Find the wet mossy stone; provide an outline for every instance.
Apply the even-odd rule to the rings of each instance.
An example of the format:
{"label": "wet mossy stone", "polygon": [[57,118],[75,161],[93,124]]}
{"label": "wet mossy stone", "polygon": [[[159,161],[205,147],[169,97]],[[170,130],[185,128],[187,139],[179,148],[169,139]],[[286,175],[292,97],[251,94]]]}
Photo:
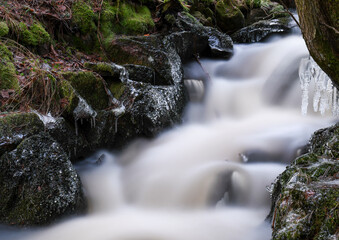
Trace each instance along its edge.
{"label": "wet mossy stone", "polygon": [[9,33],[9,29],[7,23],[2,21],[0,21],[0,37],[4,37],[5,36]]}
{"label": "wet mossy stone", "polygon": [[171,85],[175,83],[182,80],[177,78],[175,80],[173,77],[173,72],[171,69],[173,68],[173,64],[181,64],[181,60],[180,63],[172,61],[172,56],[174,59],[176,53],[171,49],[165,48],[163,41],[163,37],[158,35],[152,35],[147,37],[142,36],[136,37],[121,37],[117,38],[113,41],[106,47],[106,51],[109,58],[114,62],[121,65],[127,64],[142,65],[150,68],[154,70],[156,75],[155,82],[156,85]]}
{"label": "wet mossy stone", "polygon": [[20,22],[18,25],[19,35],[19,39],[24,45],[33,46],[37,47],[37,46],[45,44],[50,42],[51,39],[49,34],[42,25],[42,24],[38,22],[34,23],[30,26],[29,26],[24,22]]}
{"label": "wet mossy stone", "polygon": [[217,24],[220,29],[224,32],[230,32],[235,31],[245,26],[245,19],[243,13],[233,4],[231,0],[218,0],[215,6],[216,10],[216,14]]}
{"label": "wet mossy stone", "polygon": [[312,137],[308,153],[299,157],[279,176],[274,184],[272,196],[272,206],[269,218],[272,222],[273,230],[273,239],[337,239],[339,224],[339,209],[338,205],[339,199],[339,184],[338,180],[339,168],[339,162],[338,158],[339,150],[338,145],[339,129],[339,125],[337,124],[331,127],[317,131]]}
{"label": "wet mossy stone", "polygon": [[38,133],[44,130],[44,124],[35,113],[13,113],[0,118],[0,156],[7,151],[12,151],[16,146],[20,144],[23,139],[29,137]]}
{"label": "wet mossy stone", "polygon": [[79,93],[81,97],[85,99],[88,104],[95,109],[99,110],[107,108],[109,103],[109,98],[105,90],[105,87],[103,82],[104,80],[92,72],[68,72],[63,74],[64,78],[69,81],[73,88]]}
{"label": "wet mossy stone", "polygon": [[14,89],[15,91],[19,91],[19,84],[18,80],[16,76],[16,71],[15,67],[13,63],[13,56],[6,46],[6,45],[1,42],[0,43],[0,90],[7,89]]}
{"label": "wet mossy stone", "polygon": [[32,136],[26,139],[14,150],[3,155],[0,159],[0,222],[15,225],[42,225],[50,223],[62,217],[83,212],[86,206],[79,177],[61,146],[56,142],[47,134],[41,133],[42,134]]}

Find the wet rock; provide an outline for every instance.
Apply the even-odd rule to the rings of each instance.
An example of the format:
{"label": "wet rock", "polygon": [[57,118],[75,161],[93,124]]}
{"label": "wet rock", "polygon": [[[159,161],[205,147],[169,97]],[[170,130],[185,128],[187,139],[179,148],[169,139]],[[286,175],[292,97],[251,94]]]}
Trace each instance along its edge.
{"label": "wet rock", "polygon": [[99,110],[107,108],[109,105],[109,97],[106,92],[104,83],[101,78],[97,76],[92,72],[69,72],[64,74],[63,73],[64,78],[69,81],[73,88],[79,93],[81,97],[85,99],[90,105],[92,107]]}
{"label": "wet rock", "polygon": [[316,132],[311,139],[308,153],[298,158],[279,176],[274,185],[272,199],[272,207],[269,218],[272,222],[273,232],[273,239],[338,239],[339,215],[339,210],[338,206],[339,196],[339,166],[338,162],[339,150],[339,123],[334,126]]}
{"label": "wet rock", "polygon": [[[171,61],[168,50],[171,49],[165,49],[162,41],[162,37],[158,35],[154,35],[146,37],[120,37],[111,42],[111,44],[106,48],[109,58],[116,63],[121,65],[128,64],[141,65],[149,67],[155,71],[155,85],[171,85],[181,80],[182,79],[173,79],[171,71],[172,67],[171,65]],[[119,55],[119,58],[115,57]]]}
{"label": "wet rock", "polygon": [[[185,46],[192,50],[185,50],[189,51],[195,50],[189,54],[180,54],[180,53],[185,51],[177,51],[182,59],[188,59],[187,55],[191,57],[195,54],[198,54],[209,57],[218,58],[228,58],[232,55],[233,51],[233,42],[231,38],[226,34],[221,32],[214,28],[210,27],[206,27],[201,24],[186,14],[182,13],[178,13],[176,20],[176,28],[184,32],[188,32],[191,34],[186,36],[190,37],[185,41],[191,44]],[[185,37],[185,35],[181,33],[181,37]],[[193,47],[191,46],[193,41]]]}
{"label": "wet rock", "polygon": [[129,64],[124,65],[125,68],[128,73],[129,79],[133,80],[134,81],[148,83],[155,85],[155,73],[153,69],[145,66],[139,65]]}
{"label": "wet rock", "polygon": [[258,22],[257,22],[247,27],[241,29],[231,35],[231,37],[235,43],[249,43],[258,42],[262,40],[273,33],[285,33],[289,31],[290,29],[287,24],[283,24],[278,20],[263,20]]}
{"label": "wet rock", "polygon": [[6,152],[6,151],[10,151],[16,148],[16,146],[20,144],[23,139],[31,136],[40,132],[44,130],[44,124],[35,113],[13,113],[0,118],[0,156]]}
{"label": "wet rock", "polygon": [[189,60],[187,59],[192,59],[195,55],[204,51],[208,45],[208,36],[204,34],[204,32],[181,31],[182,32],[177,32],[173,33],[166,37],[165,37],[164,41],[170,43],[180,57],[182,61]]}
{"label": "wet rock", "polygon": [[222,58],[226,59],[232,56],[233,52],[233,42],[230,36],[221,32],[214,28],[208,28],[210,27],[206,28],[206,32],[208,37],[208,50],[206,53],[207,56],[217,58]]}
{"label": "wet rock", "polygon": [[[46,130],[52,137],[55,140],[59,143],[71,161],[75,162],[79,159],[83,159],[91,153],[91,146],[86,138],[82,132],[78,132],[76,135],[76,131],[75,126],[71,124],[61,117],[56,118],[54,123],[49,125]],[[77,125],[81,124],[81,119],[77,124]],[[86,121],[91,121],[90,119]]]}
{"label": "wet rock", "polygon": [[47,224],[61,217],[82,212],[86,207],[79,177],[75,171],[68,157],[60,145],[47,134],[42,133],[25,139],[15,150],[5,153],[0,159],[0,221],[3,223],[19,225],[38,225]]}
{"label": "wet rock", "polygon": [[240,9],[235,6],[231,0],[220,0],[218,1],[217,1],[215,6],[217,23],[221,30],[225,32],[234,31],[241,28],[245,26],[245,18],[243,14],[240,10]]}

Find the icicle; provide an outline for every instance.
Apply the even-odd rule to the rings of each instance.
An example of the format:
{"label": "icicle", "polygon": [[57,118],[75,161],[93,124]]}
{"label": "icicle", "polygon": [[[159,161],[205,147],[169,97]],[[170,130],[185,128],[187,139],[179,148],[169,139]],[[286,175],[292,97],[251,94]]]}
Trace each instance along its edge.
{"label": "icicle", "polygon": [[94,116],[92,117],[93,121],[93,126],[95,129],[96,125],[96,117]]}
{"label": "icicle", "polygon": [[78,135],[78,130],[77,119],[75,119],[75,131],[77,137]]}
{"label": "icicle", "polygon": [[117,133],[118,127],[117,128],[118,122],[118,118],[116,118],[115,121],[115,133]]}
{"label": "icicle", "polygon": [[311,78],[311,73],[309,70],[309,59],[307,58],[305,58],[301,60],[301,61],[299,69],[299,74],[302,92],[302,104],[301,108],[302,110],[302,114],[305,115],[307,114],[308,102],[308,91],[309,85]]}
{"label": "icicle", "polygon": [[335,116],[337,115],[337,90],[334,86],[332,100],[332,115]]}
{"label": "icicle", "polygon": [[309,96],[308,89],[311,81],[315,82],[315,89],[313,97],[313,108],[314,112],[320,112],[323,116],[326,112],[326,111],[332,108],[332,114],[337,115],[338,108],[337,97],[337,90],[333,85],[329,77],[328,77],[311,57],[302,59],[299,68],[299,74],[302,92],[302,104],[301,108],[303,116],[307,114],[308,100]]}

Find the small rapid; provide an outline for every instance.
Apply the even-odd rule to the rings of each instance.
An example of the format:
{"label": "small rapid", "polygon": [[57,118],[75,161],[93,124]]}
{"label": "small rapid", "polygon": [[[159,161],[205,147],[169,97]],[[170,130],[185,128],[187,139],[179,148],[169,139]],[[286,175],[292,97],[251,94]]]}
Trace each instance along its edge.
{"label": "small rapid", "polygon": [[[23,235],[16,235],[15,239],[34,240],[184,240],[190,239],[203,240],[220,240],[224,239],[241,240],[269,240],[271,233],[270,224],[264,221],[268,213],[270,205],[270,187],[275,178],[285,169],[287,163],[304,152],[303,147],[316,129],[331,125],[332,117],[313,114],[310,109],[308,116],[301,115],[301,91],[299,86],[298,69],[300,60],[309,54],[301,36],[290,36],[263,43],[247,45],[236,45],[234,56],[229,60],[214,60],[202,59],[200,64],[193,62],[186,65],[185,72],[186,78],[191,80],[186,84],[193,95],[193,101],[187,106],[183,124],[166,131],[153,140],[137,140],[119,154],[101,151],[85,160],[78,167],[89,202],[89,213],[43,229],[34,230]],[[102,164],[97,164],[99,158]]]}

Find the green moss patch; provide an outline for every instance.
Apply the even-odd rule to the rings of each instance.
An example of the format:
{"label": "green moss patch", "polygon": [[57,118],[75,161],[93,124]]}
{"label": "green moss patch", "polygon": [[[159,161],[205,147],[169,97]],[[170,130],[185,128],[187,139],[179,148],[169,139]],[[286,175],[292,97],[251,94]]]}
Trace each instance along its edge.
{"label": "green moss patch", "polygon": [[0,37],[6,36],[9,32],[9,29],[7,24],[5,23],[7,22],[0,22]]}
{"label": "green moss patch", "polygon": [[15,67],[13,63],[13,58],[12,54],[4,44],[0,42],[0,60],[1,58],[0,65],[0,90],[7,89],[13,89],[17,91],[19,90],[19,83],[17,78],[16,75]]}
{"label": "green moss patch", "polygon": [[92,72],[79,72],[75,73],[73,72],[69,72],[63,75],[76,90],[94,109],[99,110],[105,109],[108,107],[109,99],[104,86],[103,80],[97,76]]}
{"label": "green moss patch", "polygon": [[218,26],[225,32],[232,31],[234,31],[243,27],[244,27],[245,23],[245,19],[243,14],[238,7],[237,7],[229,0],[220,0],[216,3],[215,7],[216,11],[216,17]]}
{"label": "green moss patch", "polygon": [[25,22],[21,22],[18,24],[19,32],[19,39],[23,44],[32,46],[36,46],[44,44],[50,42],[51,39],[49,34],[48,33],[40,23],[35,23],[31,26],[27,26]]}
{"label": "green moss patch", "polygon": [[93,10],[91,6],[89,5],[84,1],[76,1],[72,6],[72,11],[73,17],[72,19],[74,23],[78,26],[82,34],[89,34],[95,32],[97,28],[96,25],[95,21],[97,20],[97,17]]}

